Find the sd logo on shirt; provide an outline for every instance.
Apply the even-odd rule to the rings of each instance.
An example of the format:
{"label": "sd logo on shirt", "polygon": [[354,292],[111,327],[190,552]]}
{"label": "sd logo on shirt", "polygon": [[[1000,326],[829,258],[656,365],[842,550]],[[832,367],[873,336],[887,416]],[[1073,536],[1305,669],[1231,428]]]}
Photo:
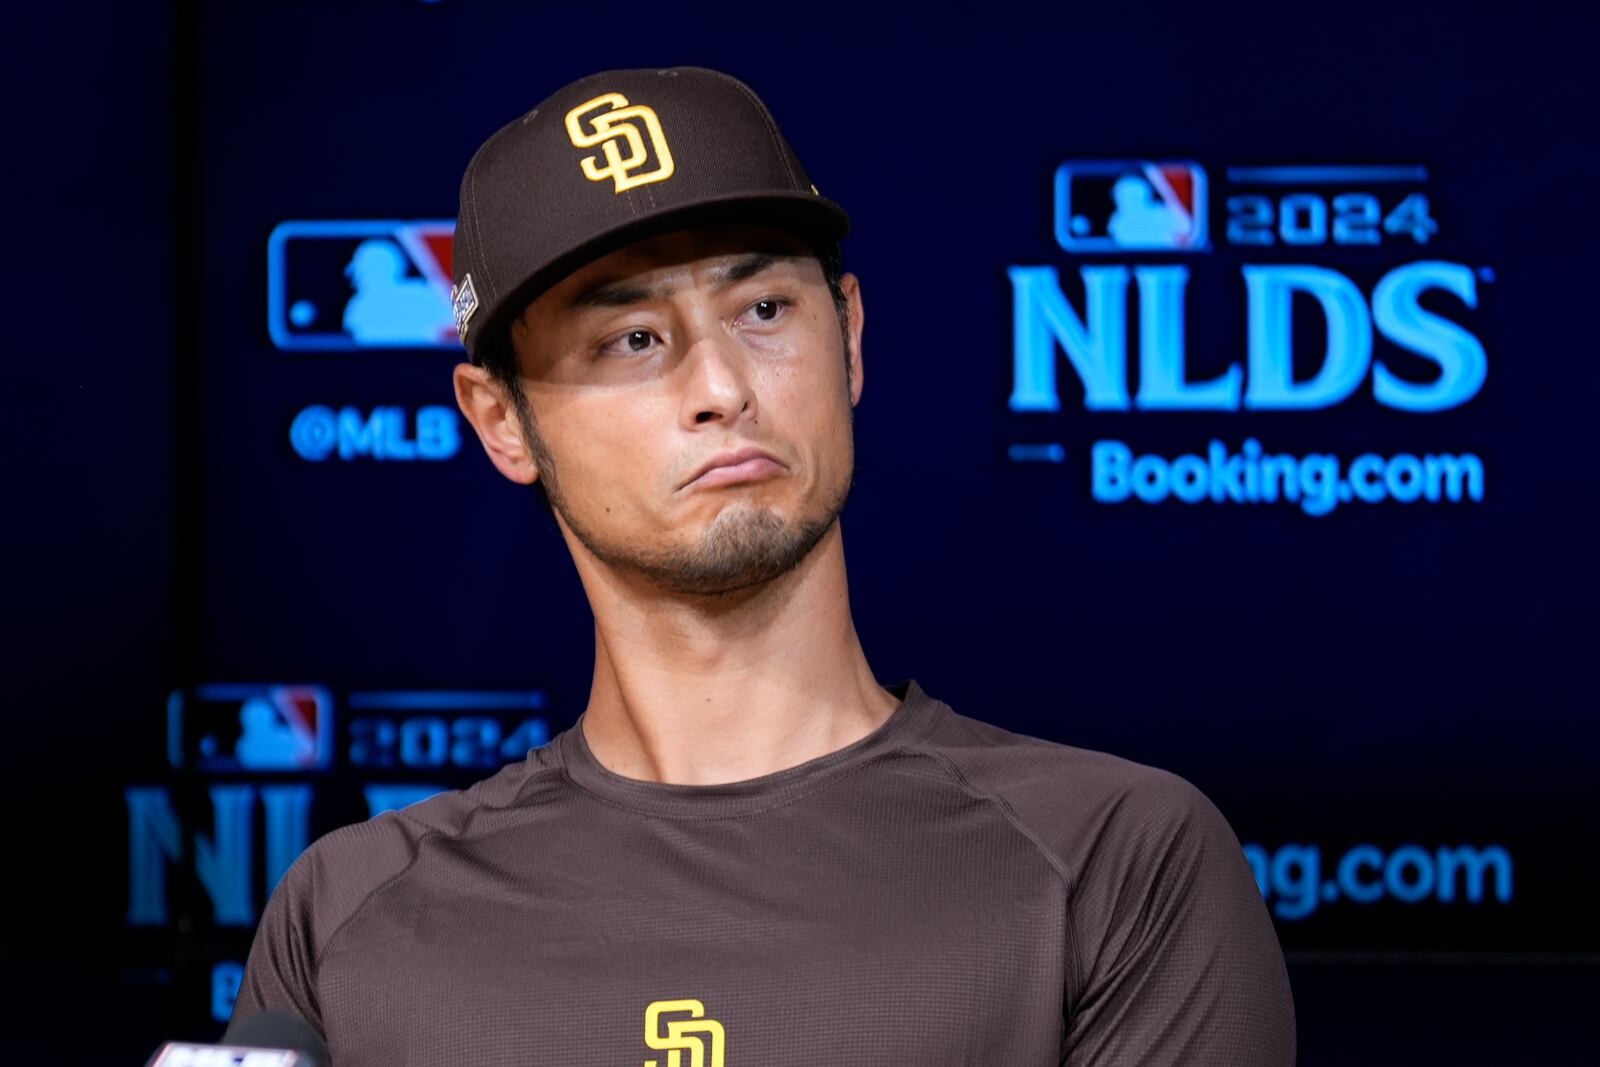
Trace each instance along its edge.
{"label": "sd logo on shirt", "polygon": [[[657,1000],[648,1005],[645,1012],[644,1035],[647,1046],[652,1049],[667,1051],[666,1067],[683,1067],[681,1052],[687,1050],[690,1054],[688,1067],[724,1067],[725,1051],[725,1034],[721,1023],[704,1017],[705,1010],[701,1001],[694,999]],[[666,1020],[666,1036],[660,1034],[660,1015],[671,1012],[688,1012],[692,1018]],[[647,1059],[643,1067],[659,1067],[659,1060]],[[699,1037],[694,1034],[705,1034],[705,1040]]]}

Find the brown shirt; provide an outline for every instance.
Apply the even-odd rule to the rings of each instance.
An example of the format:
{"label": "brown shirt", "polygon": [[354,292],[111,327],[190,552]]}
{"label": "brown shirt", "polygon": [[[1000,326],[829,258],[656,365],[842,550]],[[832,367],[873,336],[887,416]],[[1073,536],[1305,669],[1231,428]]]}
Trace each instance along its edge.
{"label": "brown shirt", "polygon": [[846,747],[775,774],[724,785],[675,785],[622,778],[596,762],[578,723],[487,779],[322,836],[298,858],[270,898],[249,956],[234,1018],[269,1008],[298,1013],[327,1035],[334,1067],[639,1067],[839,1067],[1288,1066],[1295,1060],[1295,1022],[1284,961],[1264,904],[1236,838],[1212,802],[1180,776],[1111,756],[1016,734],[958,714],[908,680],[891,689],[903,701],[875,732]]}

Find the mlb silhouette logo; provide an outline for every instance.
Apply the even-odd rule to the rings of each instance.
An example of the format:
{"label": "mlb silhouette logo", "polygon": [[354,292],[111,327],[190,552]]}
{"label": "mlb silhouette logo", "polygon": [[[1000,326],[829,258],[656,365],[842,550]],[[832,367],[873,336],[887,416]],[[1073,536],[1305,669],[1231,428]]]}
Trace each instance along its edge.
{"label": "mlb silhouette logo", "polygon": [[290,220],[275,226],[268,240],[268,329],[274,343],[279,349],[326,351],[357,349],[460,349],[451,299],[454,222],[450,220]]}
{"label": "mlb silhouette logo", "polygon": [[1204,251],[1208,248],[1207,231],[1206,176],[1203,167],[1191,162],[1112,161],[1063,162],[1055,174],[1055,231],[1058,244],[1067,252]]}
{"label": "mlb silhouette logo", "polygon": [[168,705],[168,757],[173,767],[191,766],[208,772],[324,770],[331,766],[334,745],[332,697],[324,687],[312,685],[209,684],[172,692]]}

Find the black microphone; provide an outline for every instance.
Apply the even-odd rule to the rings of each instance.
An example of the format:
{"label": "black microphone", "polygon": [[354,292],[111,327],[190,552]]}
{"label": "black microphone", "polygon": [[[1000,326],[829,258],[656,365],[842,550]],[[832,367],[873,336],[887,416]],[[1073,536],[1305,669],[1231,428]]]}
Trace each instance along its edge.
{"label": "black microphone", "polygon": [[159,1049],[145,1067],[330,1067],[329,1053],[323,1037],[306,1021],[292,1014],[273,1011],[263,1011],[235,1019],[228,1028],[220,1044],[202,1044],[169,1042]]}

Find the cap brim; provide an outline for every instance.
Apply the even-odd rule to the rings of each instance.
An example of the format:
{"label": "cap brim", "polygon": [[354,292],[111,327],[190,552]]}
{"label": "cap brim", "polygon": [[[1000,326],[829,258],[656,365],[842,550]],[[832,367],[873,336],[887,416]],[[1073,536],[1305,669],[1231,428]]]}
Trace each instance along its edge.
{"label": "cap brim", "polygon": [[485,340],[523,312],[537,297],[580,268],[601,257],[645,238],[678,230],[718,224],[740,223],[765,224],[834,242],[849,234],[849,218],[841,207],[820,195],[797,192],[773,192],[758,194],[725,194],[700,200],[674,204],[589,237],[580,244],[564,250],[523,279],[492,309],[479,330],[479,341],[471,355],[475,363]]}

